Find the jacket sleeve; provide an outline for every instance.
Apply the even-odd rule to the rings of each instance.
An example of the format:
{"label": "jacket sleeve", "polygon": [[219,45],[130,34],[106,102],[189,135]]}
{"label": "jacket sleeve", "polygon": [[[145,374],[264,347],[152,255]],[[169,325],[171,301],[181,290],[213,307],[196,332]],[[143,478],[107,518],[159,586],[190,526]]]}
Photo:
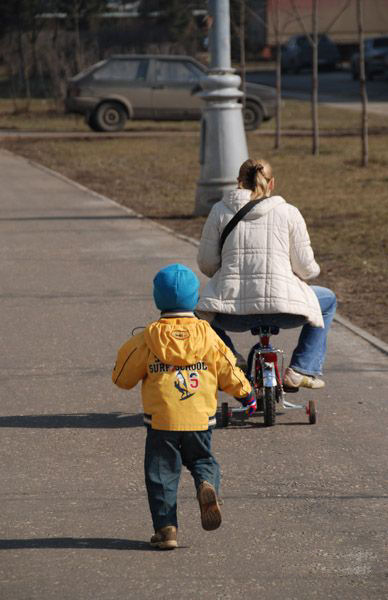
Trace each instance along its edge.
{"label": "jacket sleeve", "polygon": [[251,385],[240,368],[236,367],[236,359],[230,349],[221,342],[217,346],[218,356],[217,365],[218,385],[221,390],[238,399],[242,399],[251,393],[252,388]]}
{"label": "jacket sleeve", "polygon": [[148,348],[144,341],[142,333],[135,336],[128,341],[119,349],[116,362],[112,374],[112,380],[114,384],[123,389],[130,389],[146,376],[147,372],[147,366]]}
{"label": "jacket sleeve", "polygon": [[220,267],[221,263],[220,244],[220,234],[219,227],[218,210],[215,204],[212,208],[206,221],[202,232],[199,249],[197,257],[197,261],[200,271],[208,277],[212,277]]}
{"label": "jacket sleeve", "polygon": [[290,256],[291,266],[294,273],[303,280],[308,280],[318,276],[320,272],[320,268],[315,260],[306,224],[300,212],[296,207],[292,207],[293,211],[289,223],[290,251]]}

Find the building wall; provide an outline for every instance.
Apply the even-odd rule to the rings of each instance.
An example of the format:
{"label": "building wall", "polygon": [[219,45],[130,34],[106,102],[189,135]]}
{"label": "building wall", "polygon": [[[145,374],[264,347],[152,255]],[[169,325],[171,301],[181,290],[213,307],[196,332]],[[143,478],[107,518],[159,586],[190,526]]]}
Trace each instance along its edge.
{"label": "building wall", "polygon": [[[356,44],[358,39],[357,10],[356,0],[321,0],[318,4],[318,25],[320,33],[328,33],[331,39],[340,44]],[[274,12],[277,2],[279,3],[280,19],[280,31],[281,41],[286,41],[291,35],[304,33],[303,27],[297,18],[291,0],[268,0],[267,5],[268,17],[268,36],[267,40],[270,45],[275,43],[274,24]],[[388,0],[364,0],[364,32],[366,37],[372,37],[388,34]],[[307,31],[311,31],[312,0],[295,0],[295,5]]]}

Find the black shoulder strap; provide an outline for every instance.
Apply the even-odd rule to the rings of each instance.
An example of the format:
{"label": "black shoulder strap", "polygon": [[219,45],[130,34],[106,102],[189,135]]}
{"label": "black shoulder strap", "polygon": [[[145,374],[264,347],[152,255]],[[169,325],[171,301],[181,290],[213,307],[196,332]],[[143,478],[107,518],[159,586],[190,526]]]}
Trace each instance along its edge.
{"label": "black shoulder strap", "polygon": [[262,198],[259,199],[251,200],[244,205],[232,218],[227,224],[222,232],[220,240],[220,254],[221,252],[226,239],[229,234],[234,228],[237,224],[250,210],[262,200]]}

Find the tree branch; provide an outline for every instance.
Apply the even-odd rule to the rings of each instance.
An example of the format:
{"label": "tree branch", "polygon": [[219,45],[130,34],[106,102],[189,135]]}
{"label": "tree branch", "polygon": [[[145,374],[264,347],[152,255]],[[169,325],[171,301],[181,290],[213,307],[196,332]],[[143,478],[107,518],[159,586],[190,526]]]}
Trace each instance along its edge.
{"label": "tree branch", "polygon": [[290,0],[291,5],[297,20],[299,23],[312,47],[314,47],[314,40],[310,34],[309,33],[304,24],[304,22],[298,9],[295,3],[295,0]]}

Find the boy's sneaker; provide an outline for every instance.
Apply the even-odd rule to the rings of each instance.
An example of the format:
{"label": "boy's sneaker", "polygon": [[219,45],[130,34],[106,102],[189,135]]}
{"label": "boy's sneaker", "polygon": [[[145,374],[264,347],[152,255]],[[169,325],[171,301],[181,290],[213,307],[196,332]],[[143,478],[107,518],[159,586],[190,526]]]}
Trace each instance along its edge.
{"label": "boy's sneaker", "polygon": [[221,524],[222,518],[219,504],[215,488],[207,481],[203,481],[198,488],[197,497],[199,503],[201,514],[201,520],[202,526],[205,530],[209,531],[217,529]]}
{"label": "boy's sneaker", "polygon": [[151,537],[150,544],[154,547],[163,550],[172,550],[178,547],[177,540],[177,528],[174,526],[166,526],[156,531],[157,532]]}
{"label": "boy's sneaker", "polygon": [[298,373],[292,369],[293,368],[288,367],[285,372],[283,382],[283,386],[286,392],[288,387],[292,390],[296,390],[300,387],[315,389],[323,388],[325,386],[325,382],[317,377]]}

